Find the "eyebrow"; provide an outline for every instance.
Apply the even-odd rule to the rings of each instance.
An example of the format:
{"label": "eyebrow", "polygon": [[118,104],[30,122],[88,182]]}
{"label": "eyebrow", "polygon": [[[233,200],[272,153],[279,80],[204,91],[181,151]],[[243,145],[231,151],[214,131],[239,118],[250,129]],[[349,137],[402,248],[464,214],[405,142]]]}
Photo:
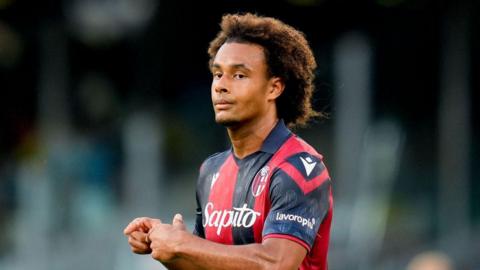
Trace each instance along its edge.
{"label": "eyebrow", "polygon": [[[252,70],[245,65],[245,64],[240,63],[238,64],[232,64],[227,66],[228,68],[237,69],[243,69],[248,71]],[[216,63],[213,63],[211,67],[211,69],[220,69],[222,68],[220,64]]]}

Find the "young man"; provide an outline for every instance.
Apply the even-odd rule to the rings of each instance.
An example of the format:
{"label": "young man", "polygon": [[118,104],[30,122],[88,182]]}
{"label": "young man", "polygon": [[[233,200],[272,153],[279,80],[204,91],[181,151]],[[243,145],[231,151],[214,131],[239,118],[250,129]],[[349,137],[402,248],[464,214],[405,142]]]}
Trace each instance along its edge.
{"label": "young man", "polygon": [[166,224],[157,219],[143,217],[134,220],[124,229],[133,252],[141,254],[151,253],[152,257],[172,269],[327,269],[327,256],[333,203],[330,178],[320,155],[310,146],[291,132],[285,125],[293,127],[303,125],[312,117],[318,115],[311,107],[315,61],[310,48],[302,33],[276,19],[249,14],[241,15],[224,15],[221,25],[222,29],[209,46],[210,66],[213,77],[211,93],[216,122],[226,127],[232,146],[230,150],[210,156],[202,165],[197,185],[197,219],[193,234],[186,231],[181,215],[175,215],[172,224]]}

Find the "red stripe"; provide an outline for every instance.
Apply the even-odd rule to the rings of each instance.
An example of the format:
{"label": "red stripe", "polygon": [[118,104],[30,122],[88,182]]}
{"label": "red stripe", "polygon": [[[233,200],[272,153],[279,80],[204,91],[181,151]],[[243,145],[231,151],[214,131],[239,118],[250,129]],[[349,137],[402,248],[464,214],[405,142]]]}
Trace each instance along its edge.
{"label": "red stripe", "polygon": [[310,252],[310,248],[309,245],[300,239],[290,235],[282,234],[269,234],[265,236],[264,235],[263,240],[270,238],[276,238],[287,239],[297,243],[304,247],[307,251],[308,252]]}
{"label": "red stripe", "polygon": [[306,180],[303,175],[296,167],[291,164],[287,162],[285,162],[279,167],[292,178],[302,190],[305,194],[307,194],[316,188],[320,186],[324,182],[329,179],[329,176],[328,171],[325,167],[321,174],[314,178],[309,181]]}
{"label": "red stripe", "polygon": [[[214,202],[213,208],[208,209],[204,209],[204,214],[208,211],[212,221],[217,221],[217,226],[206,224],[205,229],[205,235],[206,239],[216,242],[226,244],[233,244],[232,226],[225,227],[221,227],[221,222],[222,220],[221,215],[215,214],[211,215],[213,211],[220,211],[216,213],[225,213],[225,211],[231,211],[233,203],[233,195],[238,173],[238,167],[234,160],[232,153],[224,163],[219,171],[219,175],[217,180],[211,189],[208,202]],[[226,216],[227,220],[230,217]]]}

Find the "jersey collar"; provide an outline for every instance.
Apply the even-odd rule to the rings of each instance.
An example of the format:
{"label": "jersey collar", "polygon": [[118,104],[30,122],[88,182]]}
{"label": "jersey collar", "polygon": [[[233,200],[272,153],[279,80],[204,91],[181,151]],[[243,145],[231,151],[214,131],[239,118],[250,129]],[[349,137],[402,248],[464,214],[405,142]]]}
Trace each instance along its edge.
{"label": "jersey collar", "polygon": [[290,137],[292,133],[286,126],[283,120],[284,119],[280,119],[267,137],[263,143],[261,150],[263,152],[274,154],[286,140]]}

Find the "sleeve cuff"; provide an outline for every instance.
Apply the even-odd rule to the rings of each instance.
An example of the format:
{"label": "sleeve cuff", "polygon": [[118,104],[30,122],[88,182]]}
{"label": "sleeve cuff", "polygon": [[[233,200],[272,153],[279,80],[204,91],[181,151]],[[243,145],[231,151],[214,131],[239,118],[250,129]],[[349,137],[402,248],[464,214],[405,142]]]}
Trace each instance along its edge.
{"label": "sleeve cuff", "polygon": [[273,233],[271,234],[265,235],[263,238],[263,240],[270,238],[276,238],[287,239],[297,243],[304,247],[307,251],[308,254],[312,248],[304,241],[296,237],[290,235],[284,234],[277,234]]}

